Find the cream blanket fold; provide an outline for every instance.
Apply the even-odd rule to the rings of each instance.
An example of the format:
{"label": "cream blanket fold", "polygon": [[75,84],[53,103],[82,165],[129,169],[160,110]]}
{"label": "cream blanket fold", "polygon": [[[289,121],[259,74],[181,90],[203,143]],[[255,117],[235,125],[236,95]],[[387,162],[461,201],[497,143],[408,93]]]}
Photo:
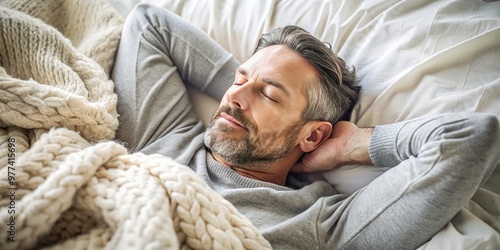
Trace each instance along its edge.
{"label": "cream blanket fold", "polygon": [[113,83],[109,77],[124,20],[103,0],[0,0],[0,194],[0,249],[176,249],[270,249],[270,245],[255,227],[228,202],[212,190],[190,169],[160,155],[129,154],[123,146],[112,140],[117,127],[116,96],[113,92]]}

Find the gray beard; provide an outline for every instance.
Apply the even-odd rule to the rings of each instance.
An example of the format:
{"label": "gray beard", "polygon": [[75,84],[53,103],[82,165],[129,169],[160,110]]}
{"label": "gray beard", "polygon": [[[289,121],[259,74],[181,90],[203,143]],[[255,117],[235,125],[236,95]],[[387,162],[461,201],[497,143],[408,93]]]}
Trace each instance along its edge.
{"label": "gray beard", "polygon": [[300,130],[302,126],[295,124],[288,127],[284,130],[277,132],[269,132],[258,135],[249,130],[248,135],[242,139],[237,140],[224,138],[226,133],[230,133],[232,129],[223,124],[218,125],[213,120],[209,125],[204,136],[204,145],[211,151],[222,157],[225,161],[233,167],[242,167],[247,168],[256,167],[274,162],[285,157],[293,149]]}

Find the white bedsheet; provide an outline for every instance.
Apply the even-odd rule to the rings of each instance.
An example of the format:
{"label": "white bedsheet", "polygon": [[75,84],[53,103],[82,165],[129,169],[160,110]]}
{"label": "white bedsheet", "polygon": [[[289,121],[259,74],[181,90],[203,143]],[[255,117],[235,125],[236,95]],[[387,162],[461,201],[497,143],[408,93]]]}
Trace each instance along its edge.
{"label": "white bedsheet", "polygon": [[[301,26],[323,41],[331,43],[333,48],[348,64],[356,67],[358,83],[362,86],[360,98],[354,109],[351,120],[360,126],[368,126],[391,123],[430,114],[459,111],[488,112],[500,116],[500,2],[487,2],[479,0],[438,1],[432,0],[371,0],[367,1],[353,0],[313,0],[309,1],[283,0],[163,0],[151,1],[129,0],[108,0],[124,16],[139,2],[149,2],[174,11],[194,25],[207,33],[242,62],[250,56],[261,34],[279,26],[294,24]],[[439,233],[421,249],[500,249],[500,167],[486,185],[497,193],[480,190],[470,203]],[[385,171],[371,166],[347,166],[323,174],[340,192],[351,193],[365,185]],[[194,98],[196,110],[206,122],[218,103],[194,91]]]}

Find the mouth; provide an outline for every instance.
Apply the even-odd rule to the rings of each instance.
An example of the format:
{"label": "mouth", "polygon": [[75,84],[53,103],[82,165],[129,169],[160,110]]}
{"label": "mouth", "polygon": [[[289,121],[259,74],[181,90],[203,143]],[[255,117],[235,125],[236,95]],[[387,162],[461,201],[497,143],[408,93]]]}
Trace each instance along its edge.
{"label": "mouth", "polygon": [[221,118],[225,120],[225,122],[230,124],[231,125],[240,127],[246,129],[246,128],[242,123],[235,119],[231,116],[224,112],[223,111],[220,115]]}

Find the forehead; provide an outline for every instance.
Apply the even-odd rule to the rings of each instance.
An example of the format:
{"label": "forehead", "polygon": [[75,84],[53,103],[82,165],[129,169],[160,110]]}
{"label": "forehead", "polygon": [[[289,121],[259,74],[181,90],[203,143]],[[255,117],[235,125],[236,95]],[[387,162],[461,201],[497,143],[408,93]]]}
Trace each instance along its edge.
{"label": "forehead", "polygon": [[273,45],[260,50],[256,53],[240,67],[252,77],[265,78],[281,83],[291,92],[300,92],[305,93],[305,91],[317,78],[317,72],[313,65],[305,59],[297,52],[284,45]]}

